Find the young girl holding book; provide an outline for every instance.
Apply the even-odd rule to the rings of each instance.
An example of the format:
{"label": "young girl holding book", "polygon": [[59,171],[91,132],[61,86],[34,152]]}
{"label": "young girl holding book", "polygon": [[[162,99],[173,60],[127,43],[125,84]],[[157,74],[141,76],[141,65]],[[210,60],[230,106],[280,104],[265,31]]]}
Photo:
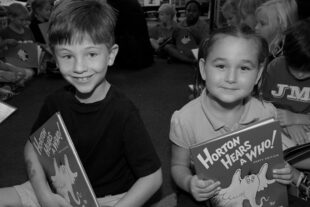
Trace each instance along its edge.
{"label": "young girl holding book", "polygon": [[[217,30],[208,40],[203,42],[200,52],[203,58],[199,59],[199,66],[201,75],[206,85],[205,89],[200,96],[187,104],[181,109],[173,114],[171,121],[170,138],[172,142],[172,150],[171,171],[173,179],[177,185],[181,190],[178,196],[178,206],[206,206],[205,202],[218,193],[221,188],[221,183],[210,180],[200,180],[192,169],[192,161],[190,157],[190,146],[219,136],[247,126],[261,120],[277,116],[276,109],[272,104],[266,103],[251,96],[254,87],[260,78],[268,52],[268,45],[266,41],[254,33],[249,27],[242,26],[240,27],[228,27]],[[292,183],[297,183],[300,173],[287,163],[283,169],[273,169],[273,175],[275,180],[280,183],[288,185]],[[290,199],[291,205],[302,206],[310,205],[300,200],[295,199],[294,202]]]}

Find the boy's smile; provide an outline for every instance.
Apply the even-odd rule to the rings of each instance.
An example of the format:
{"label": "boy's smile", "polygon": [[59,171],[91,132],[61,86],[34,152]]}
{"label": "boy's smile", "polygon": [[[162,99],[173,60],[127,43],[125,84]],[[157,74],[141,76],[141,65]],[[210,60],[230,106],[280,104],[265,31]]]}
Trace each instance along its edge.
{"label": "boy's smile", "polygon": [[55,55],[60,71],[64,78],[76,88],[78,99],[80,94],[83,98],[82,102],[93,102],[101,100],[104,98],[107,91],[108,84],[105,78],[108,66],[112,65],[118,50],[118,45],[113,45],[109,50],[105,44],[95,44],[88,38],[84,38],[82,42],[77,42],[77,41],[72,44],[64,44],[55,46]]}

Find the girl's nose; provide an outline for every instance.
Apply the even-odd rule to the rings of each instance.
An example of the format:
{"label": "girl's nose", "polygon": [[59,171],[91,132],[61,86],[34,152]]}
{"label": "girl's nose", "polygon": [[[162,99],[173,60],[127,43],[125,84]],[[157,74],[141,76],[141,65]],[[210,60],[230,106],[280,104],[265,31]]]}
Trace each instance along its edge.
{"label": "girl's nose", "polygon": [[226,81],[229,83],[235,83],[237,79],[237,70],[233,69],[229,69],[228,71],[227,69],[226,77]]}

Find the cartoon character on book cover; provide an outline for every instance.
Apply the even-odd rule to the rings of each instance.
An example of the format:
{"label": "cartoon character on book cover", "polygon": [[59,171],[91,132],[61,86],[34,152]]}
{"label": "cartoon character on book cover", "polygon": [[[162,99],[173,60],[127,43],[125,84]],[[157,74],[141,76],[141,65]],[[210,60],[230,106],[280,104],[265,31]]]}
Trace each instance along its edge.
{"label": "cartoon character on book cover", "polygon": [[196,172],[198,177],[205,180],[210,179],[221,182],[221,189],[218,194],[211,199],[212,206],[217,207],[240,207],[244,206],[259,207],[287,207],[287,193],[286,186],[279,183],[274,180],[272,174],[272,169],[284,167],[284,164],[281,137],[281,129],[277,122],[272,122],[266,125],[252,128],[252,129],[229,134],[191,148],[191,155],[194,162]]}

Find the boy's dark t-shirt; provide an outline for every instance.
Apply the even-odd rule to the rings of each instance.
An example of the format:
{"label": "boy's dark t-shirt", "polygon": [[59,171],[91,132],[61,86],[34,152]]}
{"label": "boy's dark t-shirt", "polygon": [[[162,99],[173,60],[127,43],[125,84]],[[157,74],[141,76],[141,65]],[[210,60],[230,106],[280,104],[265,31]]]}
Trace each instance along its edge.
{"label": "boy's dark t-shirt", "polygon": [[89,179],[97,197],[101,197],[118,194],[128,191],[129,189],[139,177],[147,176],[160,168],[160,162],[152,144],[149,135],[139,114],[138,110],[128,98],[115,88],[111,86],[104,100],[88,104],[80,103],[74,96],[74,88],[71,86],[66,86],[47,97],[42,107],[38,117],[33,127],[32,131],[34,131],[39,127],[51,116],[58,111],[61,113],[69,133],[74,143]]}

